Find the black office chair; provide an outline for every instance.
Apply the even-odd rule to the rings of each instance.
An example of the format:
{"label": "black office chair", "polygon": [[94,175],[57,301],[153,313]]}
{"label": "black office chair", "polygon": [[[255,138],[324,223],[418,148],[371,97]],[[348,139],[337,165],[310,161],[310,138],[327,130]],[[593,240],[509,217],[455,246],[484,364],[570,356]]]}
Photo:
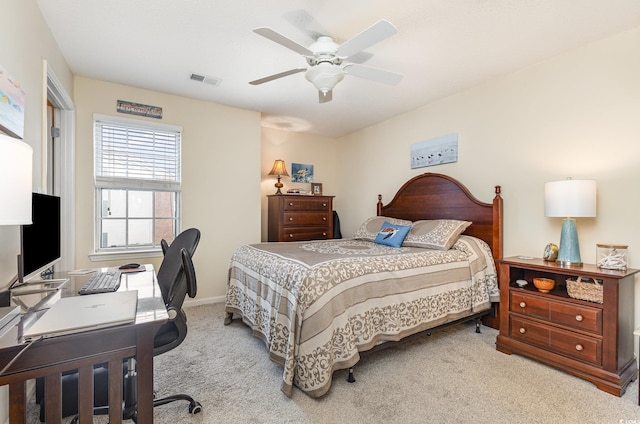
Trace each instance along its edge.
{"label": "black office chair", "polygon": [[[196,277],[192,259],[200,239],[200,230],[192,228],[181,232],[170,245],[163,239],[161,243],[164,257],[157,274],[157,279],[169,316],[169,321],[160,328],[154,338],[154,356],[168,351],[180,345],[187,335],[187,318],[182,308],[186,295],[192,298],[196,295],[197,290]],[[129,372],[133,367],[132,359],[123,363],[123,372],[125,376],[123,389],[124,395],[123,419],[130,419],[137,422],[135,391],[135,372]],[[95,367],[94,372],[94,415],[108,414],[108,382],[107,378],[108,370],[102,367]],[[77,414],[77,372],[62,376],[63,394],[62,416],[64,417]],[[201,404],[186,394],[178,394],[154,399],[154,407],[179,400],[185,400],[189,402],[189,412],[193,414],[201,412],[202,408]],[[39,402],[43,397],[42,392],[38,397],[38,387],[35,400],[40,403],[40,421],[44,422],[44,402]]]}

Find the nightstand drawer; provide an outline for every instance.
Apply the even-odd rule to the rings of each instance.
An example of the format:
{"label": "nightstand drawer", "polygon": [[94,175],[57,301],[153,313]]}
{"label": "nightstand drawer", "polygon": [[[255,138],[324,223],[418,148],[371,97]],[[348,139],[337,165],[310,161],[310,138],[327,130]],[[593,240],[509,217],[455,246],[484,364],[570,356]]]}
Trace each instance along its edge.
{"label": "nightstand drawer", "polygon": [[310,226],[327,226],[329,222],[332,218],[330,213],[299,212],[286,212],[283,214],[284,218],[283,226],[299,226],[303,225]]}
{"label": "nightstand drawer", "polygon": [[550,321],[571,327],[591,332],[597,335],[602,335],[602,310],[597,308],[592,308],[560,302],[550,302]]}
{"label": "nightstand drawer", "polygon": [[542,319],[562,325],[591,332],[597,335],[602,335],[602,309],[553,300],[548,297],[544,298],[524,293],[519,293],[512,291],[510,310],[528,316]]}
{"label": "nightstand drawer", "polygon": [[528,316],[549,320],[550,319],[549,306],[549,300],[533,296],[531,296],[525,293],[519,293],[511,291],[510,310]]}
{"label": "nightstand drawer", "polygon": [[601,365],[602,342],[598,339],[563,330],[545,325],[540,323],[512,317],[510,321],[510,336],[514,339],[519,340],[525,343],[538,346],[562,355],[567,356],[597,365]]}

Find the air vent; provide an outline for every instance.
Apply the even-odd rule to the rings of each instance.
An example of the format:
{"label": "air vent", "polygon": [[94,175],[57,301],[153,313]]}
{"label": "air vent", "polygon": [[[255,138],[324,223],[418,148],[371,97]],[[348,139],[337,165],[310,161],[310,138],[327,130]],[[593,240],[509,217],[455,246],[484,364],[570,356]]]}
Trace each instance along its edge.
{"label": "air vent", "polygon": [[213,77],[203,75],[195,74],[191,74],[190,79],[196,81],[205,83],[216,86],[220,85],[221,81],[221,79]]}

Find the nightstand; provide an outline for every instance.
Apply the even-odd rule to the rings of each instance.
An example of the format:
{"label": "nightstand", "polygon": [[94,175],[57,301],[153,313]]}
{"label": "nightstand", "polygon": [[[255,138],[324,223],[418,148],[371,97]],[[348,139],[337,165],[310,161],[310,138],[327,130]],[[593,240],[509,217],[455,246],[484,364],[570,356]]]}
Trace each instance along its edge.
{"label": "nightstand", "polygon": [[[636,379],[638,375],[634,353],[633,325],[634,313],[634,274],[640,270],[630,269],[623,271],[598,269],[595,265],[585,264],[581,267],[566,267],[539,259],[525,259],[518,257],[511,257],[499,261],[500,274],[500,331],[496,343],[497,350],[508,354],[517,353],[592,382],[600,389],[620,397],[630,382]],[[603,284],[603,303],[599,303],[576,299],[569,296],[566,289],[566,279],[575,279],[579,276],[596,279]],[[555,280],[555,288],[548,293],[539,292],[531,283],[536,276]],[[515,282],[522,279],[529,283],[520,288]]]}

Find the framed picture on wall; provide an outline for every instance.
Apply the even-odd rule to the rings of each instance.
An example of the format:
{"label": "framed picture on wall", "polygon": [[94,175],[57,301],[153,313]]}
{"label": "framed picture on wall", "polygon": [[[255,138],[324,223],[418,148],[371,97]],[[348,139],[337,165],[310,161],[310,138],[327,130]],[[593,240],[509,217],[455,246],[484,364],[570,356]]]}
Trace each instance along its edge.
{"label": "framed picture on wall", "polygon": [[26,95],[19,82],[10,75],[5,68],[0,65],[0,130],[11,136],[22,139],[24,134],[24,112]]}
{"label": "framed picture on wall", "polygon": [[314,195],[322,195],[322,183],[311,183],[311,194]]}

